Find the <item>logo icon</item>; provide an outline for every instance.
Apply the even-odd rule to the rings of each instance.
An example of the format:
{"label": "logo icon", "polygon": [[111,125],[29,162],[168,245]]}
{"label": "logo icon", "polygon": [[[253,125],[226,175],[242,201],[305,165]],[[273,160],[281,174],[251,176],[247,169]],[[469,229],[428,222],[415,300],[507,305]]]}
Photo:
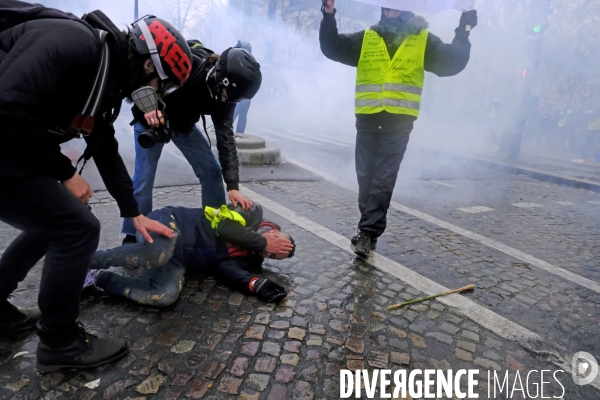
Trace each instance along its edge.
{"label": "logo icon", "polygon": [[578,352],[574,354],[572,361],[572,376],[575,384],[580,385],[585,385],[589,384],[594,381],[598,374],[598,364],[594,356],[586,352]]}

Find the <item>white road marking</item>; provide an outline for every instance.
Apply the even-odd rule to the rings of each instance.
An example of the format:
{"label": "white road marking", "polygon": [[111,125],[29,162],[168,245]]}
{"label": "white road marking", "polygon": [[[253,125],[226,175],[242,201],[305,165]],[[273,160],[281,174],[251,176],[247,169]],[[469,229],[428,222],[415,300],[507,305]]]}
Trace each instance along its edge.
{"label": "white road marking", "polygon": [[570,201],[555,201],[555,203],[568,206],[574,205],[574,202]]}
{"label": "white road marking", "polygon": [[521,203],[515,203],[511,205],[522,208],[530,208],[543,207],[542,205],[534,203],[523,202]]}
{"label": "white road marking", "polygon": [[596,205],[600,205],[600,201],[587,201],[588,203]]}
{"label": "white road marking", "polygon": [[[489,238],[447,222],[425,213],[405,206],[392,201],[390,206],[395,209],[416,217],[443,228],[463,236],[518,259],[526,262],[531,265],[587,288],[595,292],[600,293],[600,284],[594,281],[558,267],[538,258]],[[331,175],[291,158],[287,157],[287,160],[322,177],[328,181],[353,192],[357,192],[357,188],[339,181],[339,180]]]}
{"label": "white road marking", "polygon": [[457,186],[452,184],[447,183],[443,181],[435,180],[425,180],[424,182],[437,185],[442,186],[453,188],[457,188]]}
{"label": "white road marking", "polygon": [[475,206],[471,207],[462,207],[457,209],[468,213],[478,213],[490,211],[493,211],[494,209],[488,207],[482,206]]}
{"label": "white road marking", "polygon": [[[442,303],[460,310],[465,317],[508,340],[539,343],[544,340],[541,336],[459,294],[436,298]],[[350,254],[354,255],[349,239],[300,215],[284,206],[261,195],[240,184],[241,189],[251,198],[255,200],[263,206],[300,227],[318,236]],[[370,257],[366,261],[373,266],[395,277],[423,293],[431,295],[451,290],[390,259],[373,251]],[[572,369],[571,362],[572,356],[567,349],[555,345],[557,359],[553,361],[570,375]],[[590,384],[600,390],[600,375]]]}
{"label": "white road marking", "polygon": [[[493,312],[460,294],[437,298],[444,304],[459,309],[469,318],[504,338],[512,340],[537,340],[542,339],[539,335]],[[354,254],[349,239],[300,215],[276,202],[254,192],[245,186],[241,186],[245,194],[263,206],[300,227],[320,237],[350,254]],[[375,267],[392,275],[418,290],[428,295],[436,294],[451,290],[382,255],[373,251],[367,262]]]}

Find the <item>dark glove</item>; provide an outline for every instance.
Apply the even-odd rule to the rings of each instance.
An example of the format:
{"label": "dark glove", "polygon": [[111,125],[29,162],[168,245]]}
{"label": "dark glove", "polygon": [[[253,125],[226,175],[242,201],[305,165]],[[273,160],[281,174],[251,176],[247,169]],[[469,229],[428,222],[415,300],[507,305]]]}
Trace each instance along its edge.
{"label": "dark glove", "polygon": [[463,31],[467,31],[466,30],[467,25],[471,27],[471,29],[475,28],[477,25],[478,20],[477,15],[477,11],[475,10],[469,10],[471,11],[464,12],[462,13],[459,24],[459,30]]}
{"label": "dark glove", "polygon": [[261,278],[255,281],[253,290],[259,299],[265,302],[277,302],[281,300],[287,296],[287,292],[284,287],[281,286],[276,283],[265,278]]}

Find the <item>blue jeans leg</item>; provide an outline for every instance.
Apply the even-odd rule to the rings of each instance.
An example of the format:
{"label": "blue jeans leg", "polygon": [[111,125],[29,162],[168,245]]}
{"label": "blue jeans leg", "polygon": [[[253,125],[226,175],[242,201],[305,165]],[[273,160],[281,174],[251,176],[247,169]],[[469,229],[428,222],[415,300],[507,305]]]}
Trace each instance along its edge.
{"label": "blue jeans leg", "polygon": [[243,100],[237,104],[234,113],[234,120],[239,114],[239,119],[236,128],[236,133],[241,133],[242,135],[245,131],[247,120],[247,115],[251,104],[251,100]]}
{"label": "blue jeans leg", "polygon": [[[134,191],[134,195],[138,203],[140,211],[143,215],[148,215],[152,210],[152,193],[158,164],[164,143],[156,143],[153,147],[146,149],[140,146],[138,142],[139,135],[147,130],[141,123],[136,123],[134,127],[135,159],[135,167],[133,179]],[[130,235],[135,235],[136,231],[130,218],[127,218],[123,220],[122,233]]]}
{"label": "blue jeans leg", "polygon": [[220,165],[212,152],[206,139],[201,131],[195,125],[186,132],[176,132],[172,139],[174,143],[184,155],[186,159],[192,167],[195,174],[198,178],[202,189],[202,203],[203,207],[209,206],[217,208],[226,203],[225,198],[225,192]]}

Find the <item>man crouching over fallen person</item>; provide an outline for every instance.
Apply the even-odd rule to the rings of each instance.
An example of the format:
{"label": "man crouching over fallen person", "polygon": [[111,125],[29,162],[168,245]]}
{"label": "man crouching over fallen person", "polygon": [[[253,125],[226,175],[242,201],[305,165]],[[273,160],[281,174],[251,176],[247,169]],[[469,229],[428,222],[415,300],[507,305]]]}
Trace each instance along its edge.
{"label": "man crouching over fallen person", "polygon": [[[168,306],[176,301],[182,288],[186,269],[214,276],[217,280],[233,289],[249,294],[254,294],[264,302],[276,302],[288,295],[285,288],[265,278],[261,278],[249,272],[261,266],[265,257],[279,260],[292,257],[295,251],[295,244],[290,235],[282,232],[277,224],[264,220],[262,207],[256,203],[246,212],[241,207],[223,206],[219,209],[205,208],[166,207],[151,212],[148,217],[171,227],[175,232],[174,238],[151,234],[155,243],[147,243],[140,234],[136,244],[126,244],[109,250],[96,252],[92,259],[91,267],[83,287],[94,286],[112,294],[124,296],[139,303],[162,307]],[[127,277],[104,270],[111,267],[140,268],[139,278]]]}

